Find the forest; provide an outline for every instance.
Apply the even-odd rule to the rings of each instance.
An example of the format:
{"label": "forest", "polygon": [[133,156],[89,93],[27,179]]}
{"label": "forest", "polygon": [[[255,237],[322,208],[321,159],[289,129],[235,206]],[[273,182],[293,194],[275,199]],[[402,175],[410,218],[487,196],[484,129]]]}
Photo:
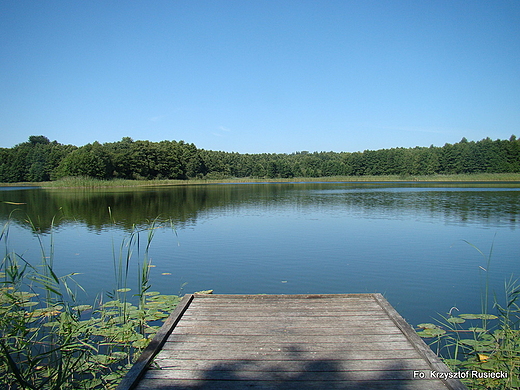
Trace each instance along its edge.
{"label": "forest", "polygon": [[397,175],[405,177],[417,175],[487,173],[520,173],[520,141],[513,135],[507,140],[485,138],[479,141],[469,141],[465,138],[454,144],[447,143],[441,147],[392,148],[359,152],[315,152],[301,151],[289,154],[247,154],[199,149],[192,143],[181,141],[171,141],[151,142],[124,137],[120,141],[107,143],[94,142],[80,147],[61,144],[41,135],[29,137],[28,141],[9,148],[0,148],[0,182],[6,183],[50,181],[72,176],[82,176],[107,180],[116,178],[138,180],[185,179],[266,178],[276,178],[381,175]]}

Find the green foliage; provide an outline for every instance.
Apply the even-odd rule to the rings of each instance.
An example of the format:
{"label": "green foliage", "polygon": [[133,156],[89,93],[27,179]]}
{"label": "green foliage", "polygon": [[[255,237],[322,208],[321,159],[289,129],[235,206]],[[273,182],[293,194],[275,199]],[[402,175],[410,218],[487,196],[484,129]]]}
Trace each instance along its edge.
{"label": "green foliage", "polygon": [[70,176],[86,176],[98,179],[108,179],[111,177],[112,169],[112,165],[110,156],[102,145],[96,142],[95,143],[86,145],[73,151],[62,160],[57,169],[55,177],[58,178]]}
{"label": "green foliage", "polygon": [[507,374],[507,378],[503,379],[483,378],[468,378],[465,383],[472,389],[511,389],[520,388],[520,331],[518,327],[518,320],[520,313],[520,308],[516,302],[520,290],[518,286],[508,291],[507,302],[504,307],[497,305],[499,315],[483,314],[461,314],[457,316],[449,315],[441,318],[440,325],[428,324],[421,324],[417,326],[422,330],[417,333],[424,338],[433,338],[439,354],[444,357],[444,361],[453,371],[474,370],[481,372],[502,372]]}
{"label": "green foliage", "polygon": [[188,176],[195,177],[204,171],[203,163],[194,144],[187,144],[182,141],[164,141],[157,143],[146,141],[133,141],[131,138],[127,137],[118,142],[105,144],[104,146],[111,157],[113,165],[112,177],[127,179],[143,179],[147,180],[158,179],[186,179]]}
{"label": "green foliage", "polygon": [[42,135],[38,136],[30,136],[29,139],[29,143],[33,145],[39,144],[46,145],[50,144],[50,140],[46,137]]}
{"label": "green foliage", "polygon": [[55,141],[51,142],[45,136],[30,136],[28,142],[17,145],[10,149],[0,149],[0,182],[19,182],[30,181],[35,182],[51,180],[54,176],[54,172],[62,160],[77,147],[70,145],[61,145]]}
{"label": "green foliage", "polygon": [[97,142],[77,148],[70,145],[61,145],[55,141],[51,142],[44,136],[30,136],[28,142],[18,145],[11,149],[0,149],[0,182],[45,181],[71,176],[85,176],[104,180],[116,178],[134,180],[197,179],[250,178],[265,178],[269,179],[299,177],[368,176],[394,175],[410,178],[423,175],[443,174],[512,173],[520,172],[520,142],[514,135],[508,140],[492,140],[488,138],[475,142],[464,138],[458,143],[436,147],[394,148],[350,153],[344,152],[298,152],[290,154],[245,154],[197,149],[195,145],[179,141],[134,141],[128,136],[117,142],[101,144]]}
{"label": "green foliage", "polygon": [[487,257],[477,248],[468,242],[487,260],[485,283],[483,287],[482,304],[482,313],[452,314],[457,308],[453,307],[446,316],[442,316],[437,325],[432,323],[418,325],[418,335],[427,339],[433,339],[430,345],[436,348],[437,352],[453,371],[473,370],[484,373],[506,373],[506,378],[497,379],[489,377],[476,378],[472,377],[462,380],[472,389],[520,389],[520,331],[519,327],[520,309],[518,302],[520,295],[520,286],[517,280],[510,279],[505,286],[505,303],[501,304],[495,300],[496,315],[488,313],[488,275],[492,249]]}
{"label": "green foliage", "polygon": [[[9,250],[7,240],[9,233],[9,222],[0,233],[0,238],[6,249],[0,268],[0,387],[18,389],[113,389],[158,329],[160,324],[176,306],[180,298],[174,295],[165,295],[149,291],[147,255],[155,227],[152,222],[150,229],[133,232],[123,244],[122,249],[128,262],[139,240],[139,233],[146,231],[148,235],[141,275],[137,287],[138,301],[136,305],[127,301],[127,294],[132,290],[128,287],[116,288],[108,302],[100,296],[93,305],[75,304],[75,297],[69,285],[72,275],[57,277],[52,268],[53,243],[47,251],[39,235],[42,251],[40,266],[33,266],[21,256]],[[127,284],[125,277],[118,280],[118,285]]]}

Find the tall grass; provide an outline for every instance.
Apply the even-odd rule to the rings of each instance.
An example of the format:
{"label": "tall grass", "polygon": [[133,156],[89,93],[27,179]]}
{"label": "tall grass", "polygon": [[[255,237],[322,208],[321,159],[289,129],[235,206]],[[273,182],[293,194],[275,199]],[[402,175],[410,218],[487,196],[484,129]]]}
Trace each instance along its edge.
{"label": "tall grass", "polygon": [[134,186],[139,182],[135,180],[113,179],[107,180],[103,180],[89,177],[85,176],[75,176],[71,177],[65,177],[61,179],[54,181],[38,183],[43,187],[76,188],[95,188],[118,187],[127,187]]}
{"label": "tall grass", "polygon": [[182,180],[133,180],[117,179],[103,180],[83,176],[75,177],[66,177],[55,181],[36,183],[40,186],[47,188],[105,188],[168,185],[203,184],[220,183],[242,183],[265,182],[379,182],[383,181],[396,182],[460,182],[470,182],[481,181],[485,182],[508,181],[520,181],[520,173],[479,173],[477,174],[450,174],[444,175],[440,174],[430,175],[381,175],[343,176],[309,177],[277,178],[236,177],[218,178],[210,178]]}
{"label": "tall grass", "polygon": [[[46,245],[42,235],[32,222],[28,221],[37,236],[40,247],[40,263],[35,265],[9,247],[10,221],[1,228],[0,237],[4,252],[0,268],[0,388],[13,389],[114,389],[122,376],[159,328],[160,321],[167,317],[179,300],[178,296],[161,294],[149,291],[149,252],[154,233],[159,226],[154,221],[147,228],[133,230],[123,241],[118,252],[114,249],[115,287],[111,293],[101,293],[92,305],[79,305],[70,285],[74,275],[57,276],[53,269],[55,237],[50,233],[50,243]],[[137,305],[131,304],[129,294],[130,290],[128,277],[129,269],[137,264],[140,269],[136,287]],[[146,233],[146,241],[142,245],[140,236]]]}

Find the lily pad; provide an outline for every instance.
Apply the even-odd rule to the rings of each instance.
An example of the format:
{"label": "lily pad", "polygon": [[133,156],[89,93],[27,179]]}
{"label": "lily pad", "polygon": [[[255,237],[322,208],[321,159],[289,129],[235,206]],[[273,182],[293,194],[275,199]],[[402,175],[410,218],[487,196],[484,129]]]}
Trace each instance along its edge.
{"label": "lily pad", "polygon": [[93,309],[91,305],[79,305],[72,308],[72,309],[77,311],[80,312],[87,310]]}
{"label": "lily pad", "polygon": [[467,345],[474,346],[478,344],[478,341],[474,339],[461,339],[459,342],[462,344]]}
{"label": "lily pad", "polygon": [[201,290],[203,291],[198,291],[193,294],[213,294],[213,291],[215,290]]}
{"label": "lily pad", "polygon": [[155,327],[151,327],[144,329],[144,333],[147,334],[153,334],[157,333],[157,331],[161,328],[159,327],[153,326]]}
{"label": "lily pad", "polygon": [[112,352],[110,355],[110,357],[116,360],[122,360],[128,357],[128,354],[125,352],[119,351],[115,351],[117,352]]}
{"label": "lily pad", "polygon": [[459,317],[465,319],[483,319],[481,320],[488,319],[497,319],[498,317],[494,315],[490,314],[460,314]]}
{"label": "lily pad", "polygon": [[132,346],[135,348],[144,348],[148,345],[149,341],[148,339],[144,338],[142,338],[132,343]]}
{"label": "lily pad", "polygon": [[116,307],[120,307],[122,302],[114,300],[112,301],[107,302],[102,305],[103,308]]}
{"label": "lily pad", "polygon": [[438,326],[434,324],[430,323],[422,323],[416,326],[419,328],[424,329],[434,329],[438,328]]}
{"label": "lily pad", "polygon": [[435,329],[429,328],[428,328],[423,331],[419,332],[416,333],[421,337],[426,338],[437,337],[445,334],[446,332],[445,330],[438,328],[433,328]]}
{"label": "lily pad", "polygon": [[26,301],[21,304],[22,307],[30,307],[38,305],[38,302],[30,301]]}
{"label": "lily pad", "polygon": [[160,292],[154,291],[148,291],[150,292],[145,292],[144,295],[149,297],[153,296],[160,295]]}
{"label": "lily pad", "polygon": [[108,356],[103,354],[98,354],[90,357],[91,360],[96,363],[105,365],[110,364],[112,359]]}
{"label": "lily pad", "polygon": [[466,320],[462,318],[458,317],[450,317],[452,318],[448,318],[447,321],[451,323],[464,323]]}
{"label": "lily pad", "polygon": [[43,308],[34,310],[33,313],[34,316],[45,317],[49,317],[57,315],[61,313],[60,308],[61,307],[50,307],[48,308]]}
{"label": "lily pad", "polygon": [[457,359],[443,359],[444,363],[448,365],[449,366],[457,366],[462,363],[462,361]]}
{"label": "lily pad", "polygon": [[469,327],[468,330],[480,333],[486,332],[487,331],[483,328],[479,327]]}
{"label": "lily pad", "polygon": [[26,302],[30,301],[31,298],[38,296],[38,294],[20,291],[16,292],[13,292],[12,295],[15,299],[18,299],[22,301],[22,302]]}

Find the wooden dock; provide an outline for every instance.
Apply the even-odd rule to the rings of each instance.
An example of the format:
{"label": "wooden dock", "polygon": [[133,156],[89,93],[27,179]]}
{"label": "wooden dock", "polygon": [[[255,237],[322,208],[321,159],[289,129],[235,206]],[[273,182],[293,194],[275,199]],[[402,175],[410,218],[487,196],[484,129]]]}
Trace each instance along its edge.
{"label": "wooden dock", "polygon": [[431,371],[445,372],[449,370],[387,301],[379,294],[343,294],[339,295],[186,295],[119,386],[117,390],[246,389],[432,389],[467,389],[460,381],[431,378]]}

